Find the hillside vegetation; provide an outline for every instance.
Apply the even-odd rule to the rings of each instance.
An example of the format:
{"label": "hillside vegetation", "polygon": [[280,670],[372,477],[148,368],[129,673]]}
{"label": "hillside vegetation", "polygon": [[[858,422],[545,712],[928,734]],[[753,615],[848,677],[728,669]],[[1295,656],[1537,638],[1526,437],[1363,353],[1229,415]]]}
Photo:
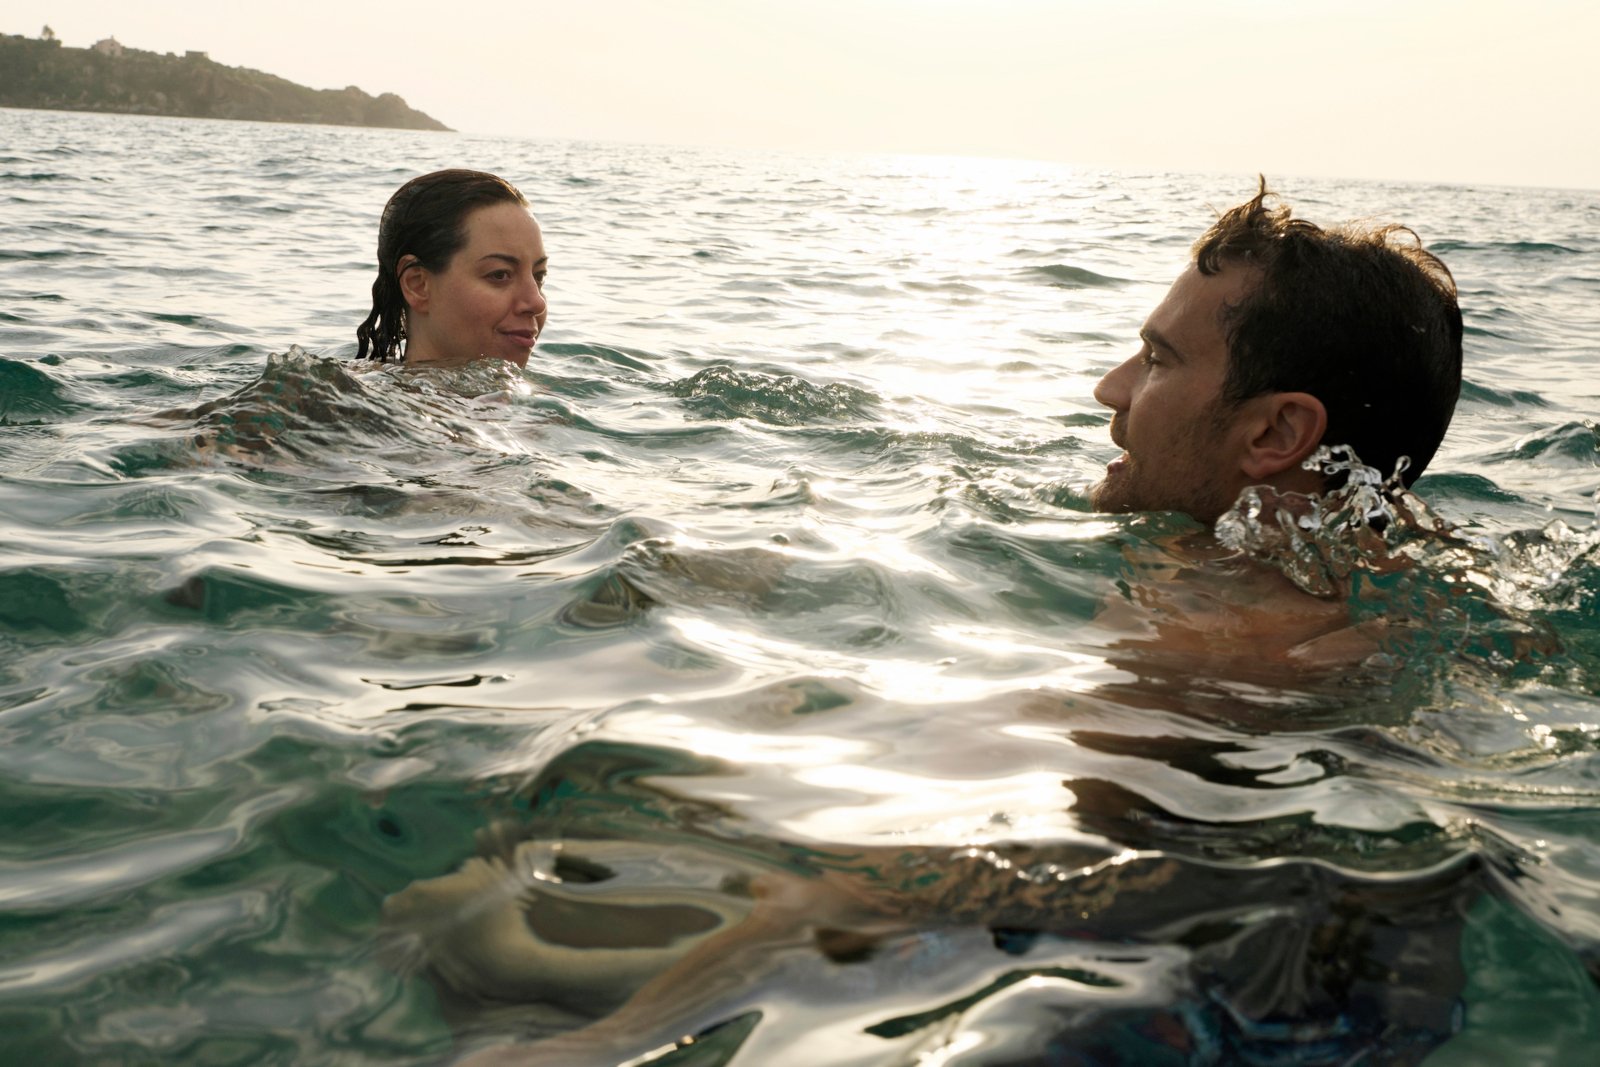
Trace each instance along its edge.
{"label": "hillside vegetation", "polygon": [[442,123],[408,106],[402,98],[389,92],[373,97],[353,85],[341,90],[315,90],[260,71],[221,65],[194,51],[182,57],[127,48],[113,56],[96,50],[64,47],[58,41],[0,34],[0,106],[448,131]]}

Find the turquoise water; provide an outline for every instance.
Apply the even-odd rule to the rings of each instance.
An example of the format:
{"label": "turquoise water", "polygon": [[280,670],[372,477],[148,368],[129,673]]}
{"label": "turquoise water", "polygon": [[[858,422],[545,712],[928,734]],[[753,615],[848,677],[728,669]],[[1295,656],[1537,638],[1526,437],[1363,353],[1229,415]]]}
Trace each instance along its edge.
{"label": "turquoise water", "polygon": [[[1417,490],[1449,535],[1397,523],[1406,572],[1358,579],[1353,613],[1391,622],[1380,655],[1336,665],[1293,662],[1279,640],[1205,624],[1255,573],[1237,563],[1193,564],[1183,520],[1091,514],[1084,491],[1113,453],[1092,383],[1123,357],[1215,206],[1247,197],[1252,175],[1118,174],[1031,163],[785,155],[0,110],[0,1059],[47,1064],[425,1064],[515,1045],[510,1062],[813,1064],[1232,1063],[1586,1063],[1600,1034],[1600,565],[1593,496],[1600,483],[1600,193],[1274,179],[1312,219],[1374,215],[1409,222],[1457,273],[1468,327],[1466,387],[1450,437]],[[382,201],[408,175],[453,164],[503,172],[535,203],[552,257],[550,325],[527,370],[350,374]],[[600,1019],[642,986],[650,1003],[539,1059],[525,1044]],[[646,983],[728,927],[747,930],[665,985]]]}

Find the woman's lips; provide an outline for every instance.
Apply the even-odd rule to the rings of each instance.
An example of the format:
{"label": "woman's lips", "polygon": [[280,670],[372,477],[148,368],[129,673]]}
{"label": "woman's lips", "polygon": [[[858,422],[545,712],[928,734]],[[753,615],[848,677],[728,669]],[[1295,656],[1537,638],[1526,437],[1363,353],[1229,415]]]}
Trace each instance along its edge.
{"label": "woman's lips", "polygon": [[502,331],[504,335],[516,344],[531,350],[535,345],[538,336],[536,331],[529,330],[525,331]]}

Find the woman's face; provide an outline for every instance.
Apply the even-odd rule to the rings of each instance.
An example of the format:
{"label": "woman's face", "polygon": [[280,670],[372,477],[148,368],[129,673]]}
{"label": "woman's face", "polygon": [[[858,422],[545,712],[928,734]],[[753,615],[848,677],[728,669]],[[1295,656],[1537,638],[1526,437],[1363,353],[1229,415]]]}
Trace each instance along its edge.
{"label": "woman's face", "polygon": [[548,264],[538,224],[526,208],[510,201],[473,209],[465,218],[466,243],[440,271],[430,271],[408,255],[400,260],[400,284],[409,308],[405,362],[457,365],[481,358],[500,358],[524,367],[545,322],[547,307],[542,288]]}

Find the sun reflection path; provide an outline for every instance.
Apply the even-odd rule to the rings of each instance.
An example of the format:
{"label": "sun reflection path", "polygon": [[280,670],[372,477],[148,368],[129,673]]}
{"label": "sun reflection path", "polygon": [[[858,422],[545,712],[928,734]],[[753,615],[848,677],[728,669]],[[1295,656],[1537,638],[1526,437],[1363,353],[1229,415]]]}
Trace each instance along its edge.
{"label": "sun reflection path", "polygon": [[[705,618],[677,616],[669,624],[685,640],[747,668],[776,677],[792,675],[795,663],[807,663],[816,676],[847,678],[892,702],[916,705],[977,701],[1030,688],[1086,693],[1114,680],[1128,680],[1131,676],[1098,656],[1008,640],[1001,632],[953,628],[938,631],[956,644],[966,644],[976,655],[947,657],[936,660],[856,656],[838,650],[813,647],[729,627]],[[1009,671],[998,671],[996,661],[999,651],[1016,658]],[[1041,660],[1055,664],[1027,669]]]}
{"label": "sun reflection path", "polygon": [[[964,778],[934,777],[874,766],[884,747],[876,741],[814,734],[791,734],[722,729],[683,714],[659,709],[638,709],[609,716],[602,729],[630,741],[676,748],[745,768],[761,766],[785,768],[789,784],[815,791],[805,800],[797,796],[767,813],[784,833],[819,841],[940,845],[982,845],[1004,840],[1045,840],[1111,847],[1104,838],[1083,831],[1072,814],[1077,798],[1061,771],[1032,770],[1003,776]],[[708,784],[696,791],[726,799],[746,798],[746,792],[719,792]]]}
{"label": "sun reflection path", "polygon": [[878,840],[888,835],[900,844],[977,844],[1005,840],[1036,840],[1069,841],[1104,846],[1105,839],[1083,832],[1070,812],[1077,798],[1058,772],[1036,771],[1001,777],[970,779],[932,778],[856,764],[838,764],[803,768],[793,775],[801,784],[842,794],[840,802],[803,812],[784,821],[784,829],[813,839],[842,842]]}
{"label": "sun reflection path", "polygon": [[609,715],[604,728],[633,743],[654,744],[682,749],[699,755],[740,765],[771,764],[799,767],[839,765],[845,761],[865,759],[875,754],[879,746],[873,742],[815,735],[789,735],[718,729],[686,715],[654,709],[641,709]]}

